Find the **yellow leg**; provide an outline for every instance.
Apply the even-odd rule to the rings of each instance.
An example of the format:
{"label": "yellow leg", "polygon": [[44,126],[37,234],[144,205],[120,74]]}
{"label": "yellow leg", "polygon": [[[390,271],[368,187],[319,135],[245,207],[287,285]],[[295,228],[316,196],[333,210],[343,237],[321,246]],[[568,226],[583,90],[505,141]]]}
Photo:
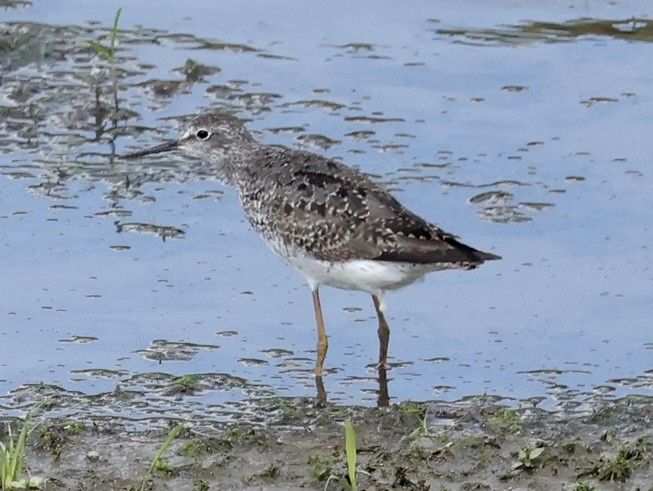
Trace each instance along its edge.
{"label": "yellow leg", "polygon": [[390,334],[390,330],[383,311],[385,307],[383,301],[377,295],[372,295],[373,302],[375,307],[379,323],[378,332],[380,346],[378,367],[384,367],[387,365],[387,357]]}
{"label": "yellow leg", "polygon": [[319,295],[317,286],[312,292],[317,328],[318,339],[317,348],[317,355],[315,371],[316,377],[322,377],[323,371],[323,366],[326,356],[328,348],[328,339],[325,328]]}

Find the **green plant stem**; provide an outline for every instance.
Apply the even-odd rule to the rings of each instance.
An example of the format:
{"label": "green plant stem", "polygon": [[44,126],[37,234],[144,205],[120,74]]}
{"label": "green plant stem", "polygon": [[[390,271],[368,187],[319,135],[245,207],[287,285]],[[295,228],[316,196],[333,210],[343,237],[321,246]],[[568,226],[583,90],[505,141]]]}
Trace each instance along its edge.
{"label": "green plant stem", "polygon": [[159,460],[185,427],[185,423],[179,423],[170,430],[166,439],[161,446],[158,451],[149,467],[144,476],[140,486],[139,491],[144,491],[148,481],[151,477],[154,470]]}
{"label": "green plant stem", "polygon": [[357,446],[355,430],[350,420],[345,421],[345,447],[347,459],[349,481],[350,489],[353,491],[357,491],[357,482],[356,478],[357,468]]}

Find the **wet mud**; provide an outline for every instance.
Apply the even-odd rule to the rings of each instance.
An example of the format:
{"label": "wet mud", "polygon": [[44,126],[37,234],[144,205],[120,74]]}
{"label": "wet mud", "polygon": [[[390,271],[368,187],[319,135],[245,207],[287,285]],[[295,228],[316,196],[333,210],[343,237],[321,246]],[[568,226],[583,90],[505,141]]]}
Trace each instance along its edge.
{"label": "wet mud", "polygon": [[257,421],[234,418],[229,424],[195,425],[192,419],[152,465],[177,420],[154,421],[158,429],[134,430],[138,422],[118,418],[86,419],[50,419],[34,416],[27,460],[31,475],[46,478],[44,490],[131,490],[138,489],[165,490],[349,490],[344,423],[350,420],[356,432],[357,482],[360,490],[554,490],[653,490],[653,416],[650,399],[632,398],[600,404],[582,415],[539,410],[533,407],[511,408],[486,396],[453,403],[404,403],[379,410],[317,403],[314,399],[271,398],[255,401]]}

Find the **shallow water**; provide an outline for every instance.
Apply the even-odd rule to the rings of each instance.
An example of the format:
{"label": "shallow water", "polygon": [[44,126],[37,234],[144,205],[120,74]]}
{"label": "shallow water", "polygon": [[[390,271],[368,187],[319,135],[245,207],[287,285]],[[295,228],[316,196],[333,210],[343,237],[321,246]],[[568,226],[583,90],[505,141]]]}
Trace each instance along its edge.
{"label": "shallow water", "polygon": [[[145,418],[174,411],[220,418],[244,411],[252,397],[316,394],[312,376],[315,336],[310,292],[299,277],[271,255],[245,222],[235,196],[210,166],[175,154],[126,164],[114,156],[174,137],[184,117],[210,107],[231,107],[267,142],[309,149],[354,164],[387,184],[404,204],[475,246],[504,256],[476,271],[433,274],[424,282],[388,296],[392,331],[388,390],[391,402],[437,399],[454,400],[485,393],[551,407],[582,408],[584,402],[633,394],[650,395],[653,388],[652,209],[650,160],[651,75],[642,62],[651,56],[651,7],[645,2],[555,2],[551,5],[462,2],[416,2],[409,11],[391,2],[272,6],[265,2],[186,3],[142,2],[124,8],[116,60],[113,64],[89,48],[89,42],[106,43],[118,2],[102,2],[91,15],[74,0],[1,11],[0,23],[0,175],[0,407],[13,410],[45,396],[56,397],[63,413],[87,396],[89,412]],[[322,300],[331,341],[325,387],[330,401],[366,405],[377,404],[376,327],[371,300],[364,294],[324,289]],[[189,388],[179,376],[197,375]]]}

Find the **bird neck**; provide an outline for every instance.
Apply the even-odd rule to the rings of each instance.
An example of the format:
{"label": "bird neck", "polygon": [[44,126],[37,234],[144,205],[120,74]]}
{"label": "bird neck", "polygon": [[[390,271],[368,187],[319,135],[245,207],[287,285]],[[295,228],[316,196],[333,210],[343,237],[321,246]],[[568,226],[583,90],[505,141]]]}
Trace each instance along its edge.
{"label": "bird neck", "polygon": [[263,145],[252,139],[251,141],[241,142],[237,145],[232,146],[221,149],[217,154],[212,155],[212,161],[216,162],[223,170],[229,181],[238,188],[242,187],[241,183],[245,183],[251,180],[256,174],[256,156]]}

